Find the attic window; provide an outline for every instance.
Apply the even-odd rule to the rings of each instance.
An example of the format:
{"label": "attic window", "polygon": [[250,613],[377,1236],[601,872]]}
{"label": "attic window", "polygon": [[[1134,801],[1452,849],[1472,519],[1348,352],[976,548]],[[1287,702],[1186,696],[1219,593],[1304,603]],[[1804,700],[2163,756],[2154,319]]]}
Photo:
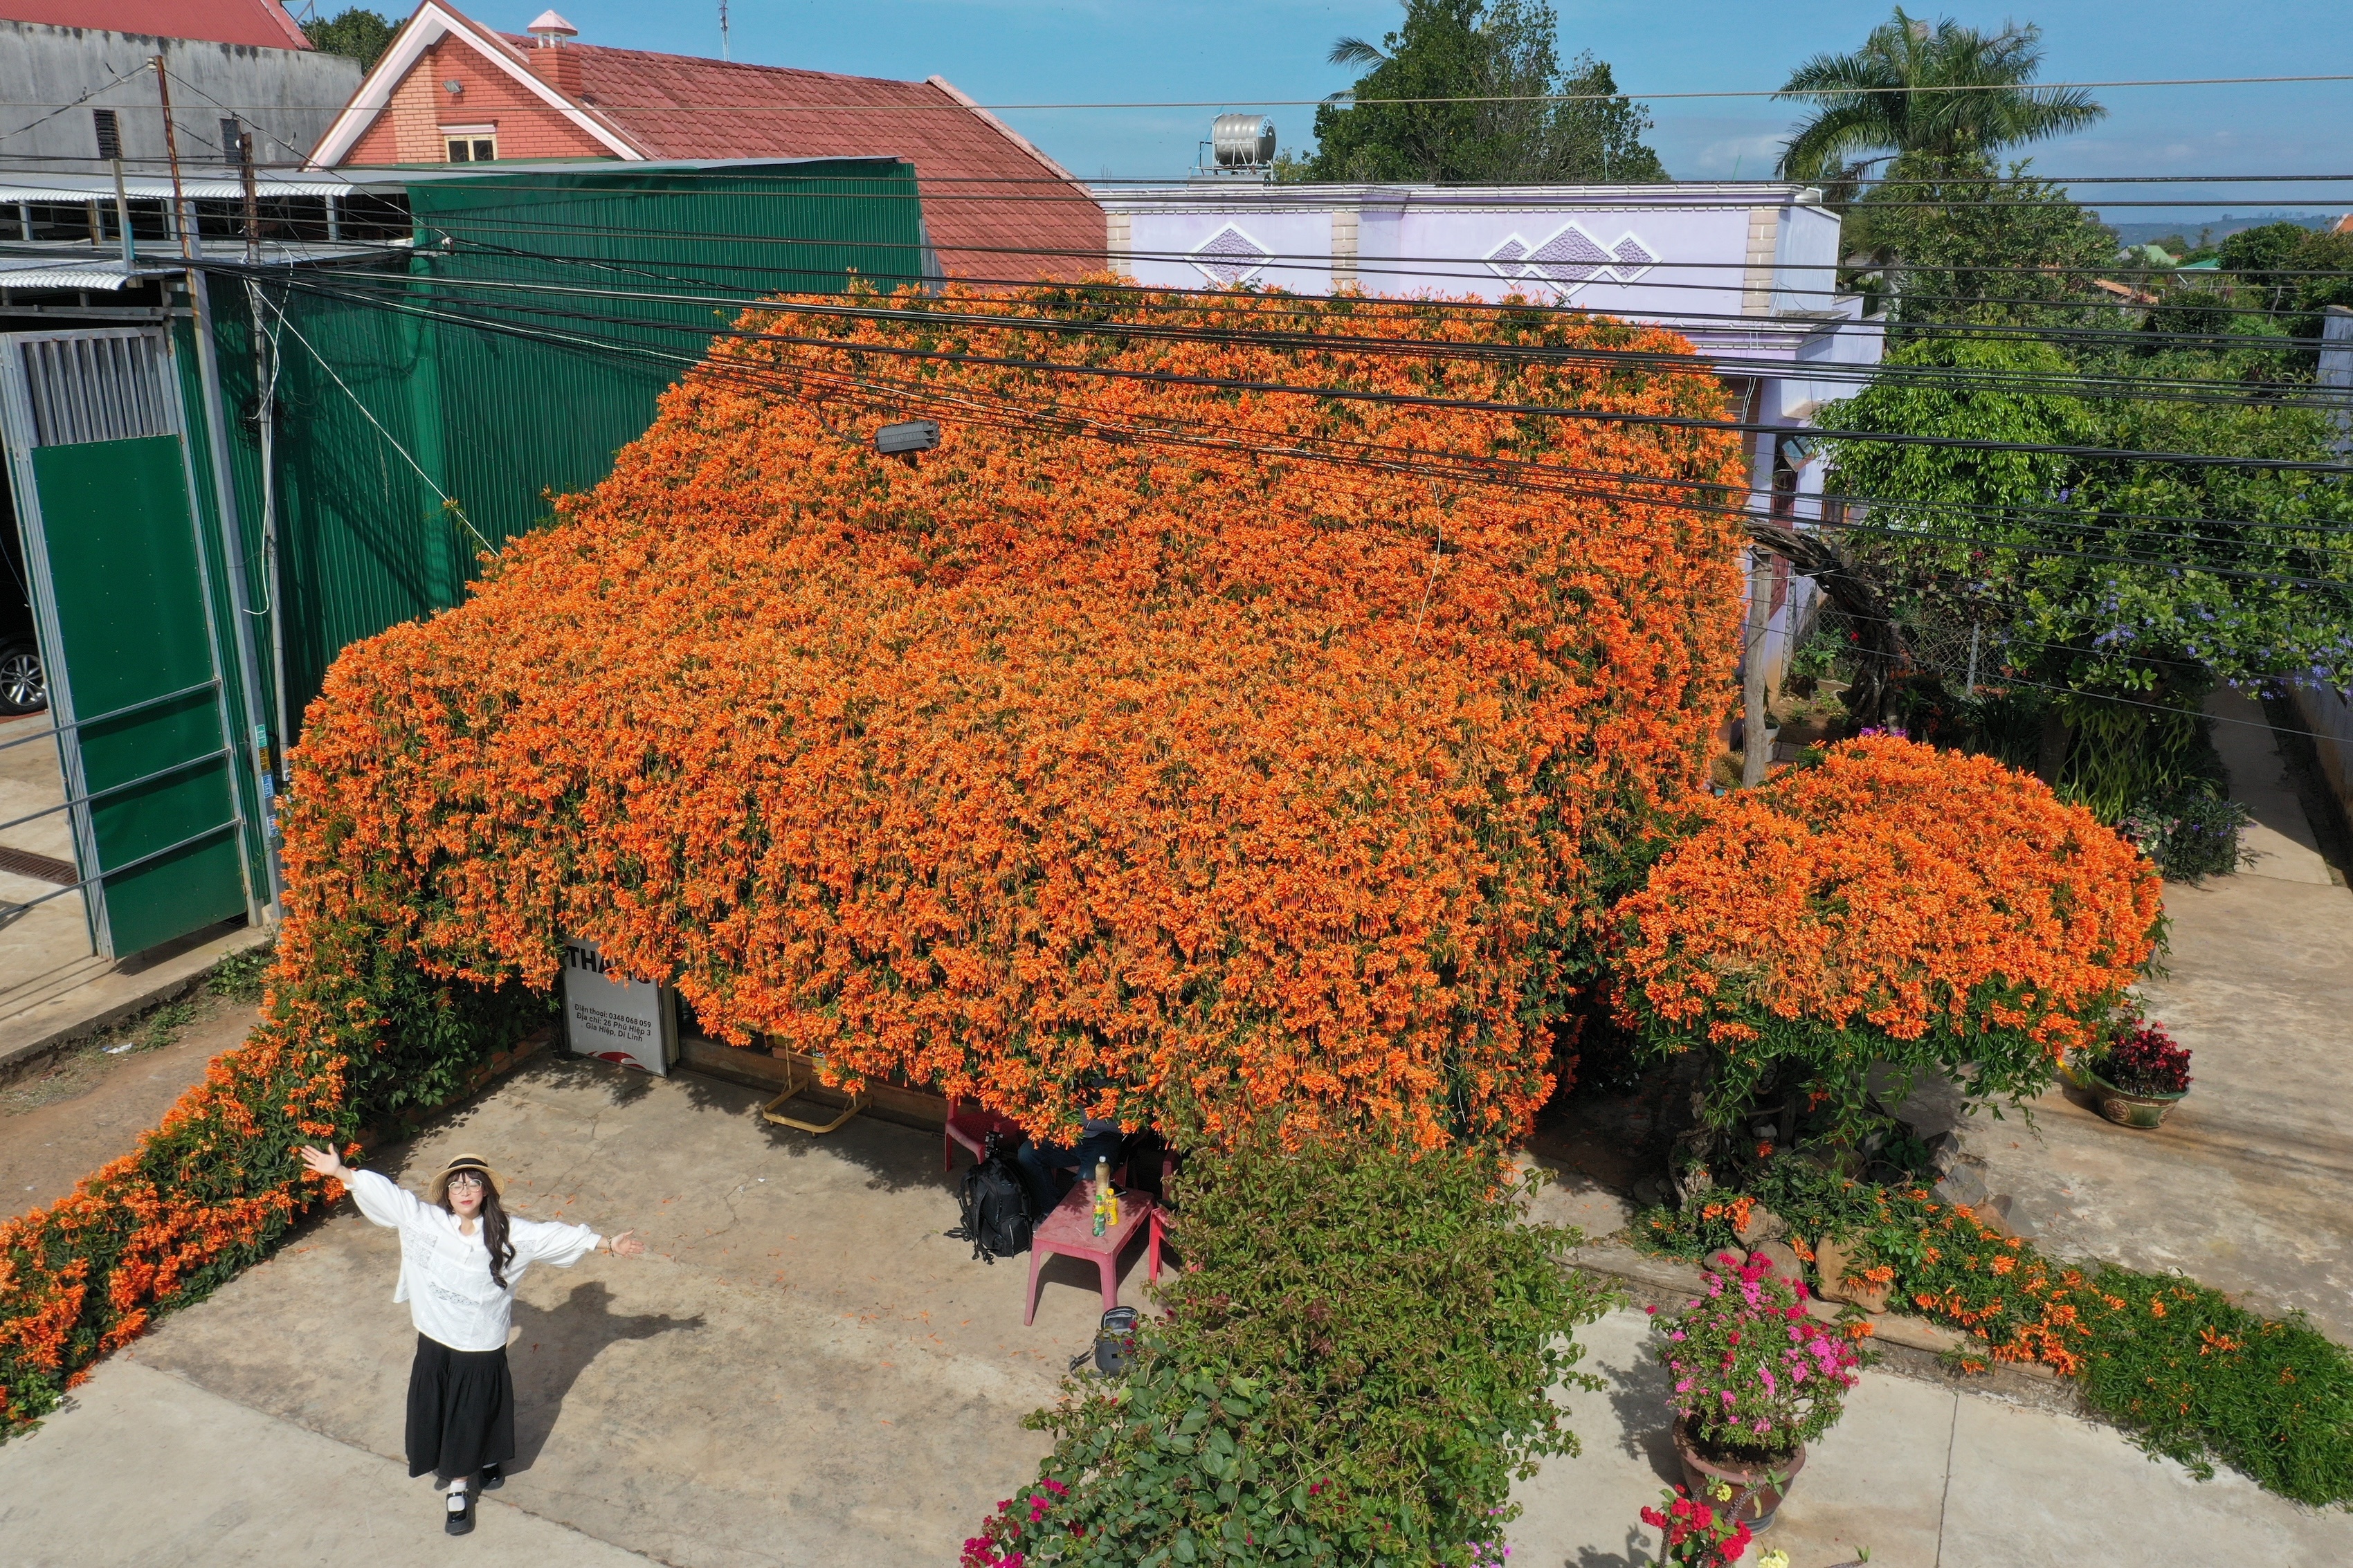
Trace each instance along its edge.
{"label": "attic window", "polygon": [[444,126],[440,128],[445,141],[446,162],[451,164],[491,162],[498,159],[495,126]]}

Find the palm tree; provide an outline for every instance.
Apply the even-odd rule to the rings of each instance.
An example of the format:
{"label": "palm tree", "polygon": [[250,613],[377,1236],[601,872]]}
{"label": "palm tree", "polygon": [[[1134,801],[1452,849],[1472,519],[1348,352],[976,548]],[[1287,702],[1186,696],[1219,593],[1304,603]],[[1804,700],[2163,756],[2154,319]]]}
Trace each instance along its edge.
{"label": "palm tree", "polygon": [[1818,105],[1817,112],[1786,142],[1778,170],[1784,179],[1852,184],[1874,163],[1910,153],[1938,158],[1979,154],[2080,129],[2103,118],[2106,110],[2083,90],[2029,87],[2042,61],[2039,26],[2010,25],[1989,36],[1945,18],[1934,24],[1910,17],[1899,5],[1891,21],[1873,29],[1861,49],[1847,55],[1818,55],[1796,68],[1778,96]]}

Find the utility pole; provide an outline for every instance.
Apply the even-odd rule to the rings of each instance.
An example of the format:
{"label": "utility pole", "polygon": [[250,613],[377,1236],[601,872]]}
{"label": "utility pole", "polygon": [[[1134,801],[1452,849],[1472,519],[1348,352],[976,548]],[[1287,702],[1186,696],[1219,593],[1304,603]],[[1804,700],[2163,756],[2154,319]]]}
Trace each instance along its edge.
{"label": "utility pole", "polygon": [[198,254],[193,215],[185,202],[168,89],[168,79],[164,57],[159,53],[152,58],[152,66],[157,77],[165,146],[174,191],[173,205],[174,228],[178,230],[183,258],[192,258]]}
{"label": "utility pole", "polygon": [[[204,270],[193,265],[185,269],[210,459],[235,631],[228,648],[217,650],[234,662],[251,742],[248,754],[259,809],[269,812],[274,789],[268,725],[264,721],[242,530],[232,472],[227,418],[208,289]],[[199,253],[192,211],[186,206],[171,114],[165,63],[161,54],[153,56],[184,259],[194,261]],[[244,842],[239,844],[239,864],[246,879],[249,919],[256,925],[282,919],[282,872],[265,829],[262,854],[267,869],[267,889],[254,888]],[[225,692],[222,711],[225,730],[227,711]],[[223,739],[234,748],[236,737],[225,734]]]}
{"label": "utility pole", "polygon": [[1766,782],[1770,749],[1766,733],[1767,706],[1764,647],[1770,612],[1770,554],[1761,550],[1751,550],[1744,667],[1744,747],[1743,788],[1754,787]]}
{"label": "utility pole", "polygon": [[[243,198],[243,214],[248,265],[258,265],[260,260],[258,190],[252,132],[240,121],[236,121]],[[258,342],[259,323],[258,318],[255,324]]]}
{"label": "utility pole", "polygon": [[722,60],[729,60],[730,26],[728,0],[719,0],[719,20],[722,36]]}

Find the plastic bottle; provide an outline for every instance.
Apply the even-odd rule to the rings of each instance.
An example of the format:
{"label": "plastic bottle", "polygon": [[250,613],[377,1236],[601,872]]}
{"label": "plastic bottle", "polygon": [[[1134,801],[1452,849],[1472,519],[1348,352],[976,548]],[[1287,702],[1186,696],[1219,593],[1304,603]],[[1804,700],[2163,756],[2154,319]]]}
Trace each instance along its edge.
{"label": "plastic bottle", "polygon": [[1092,1206],[1092,1234],[1097,1237],[1103,1236],[1107,1228],[1108,1220],[1106,1200],[1105,1184],[1099,1176],[1095,1183]]}

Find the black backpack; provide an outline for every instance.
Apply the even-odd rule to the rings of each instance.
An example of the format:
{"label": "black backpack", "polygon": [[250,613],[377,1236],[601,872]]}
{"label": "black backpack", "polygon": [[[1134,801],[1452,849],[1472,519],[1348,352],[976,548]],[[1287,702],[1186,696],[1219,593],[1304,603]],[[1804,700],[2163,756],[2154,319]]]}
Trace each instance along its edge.
{"label": "black backpack", "polygon": [[951,1238],[972,1241],[976,1258],[993,1265],[997,1256],[1012,1257],[1030,1249],[1035,1216],[1027,1185],[1010,1156],[1003,1150],[1000,1134],[989,1133],[982,1158],[964,1174],[958,1189],[961,1224],[945,1234]]}

